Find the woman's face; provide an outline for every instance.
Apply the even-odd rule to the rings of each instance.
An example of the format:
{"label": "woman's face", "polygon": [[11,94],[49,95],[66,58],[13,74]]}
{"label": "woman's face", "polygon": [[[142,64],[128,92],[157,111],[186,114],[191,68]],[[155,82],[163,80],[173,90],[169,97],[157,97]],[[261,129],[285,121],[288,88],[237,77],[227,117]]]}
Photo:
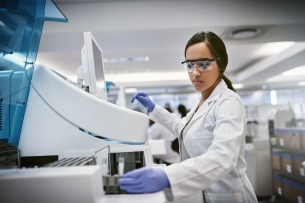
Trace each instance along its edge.
{"label": "woman's face", "polygon": [[[216,60],[215,62],[210,65],[213,66],[213,69],[209,71],[205,72],[200,72],[196,67],[193,72],[189,72],[189,77],[194,87],[197,91],[203,92],[209,89],[215,83],[219,76],[219,70]],[[214,59],[216,57],[211,54],[209,49],[206,44],[207,43],[201,42],[203,43],[198,43],[191,46],[187,49],[186,54],[186,59],[191,60],[195,60],[199,59],[204,58]]]}

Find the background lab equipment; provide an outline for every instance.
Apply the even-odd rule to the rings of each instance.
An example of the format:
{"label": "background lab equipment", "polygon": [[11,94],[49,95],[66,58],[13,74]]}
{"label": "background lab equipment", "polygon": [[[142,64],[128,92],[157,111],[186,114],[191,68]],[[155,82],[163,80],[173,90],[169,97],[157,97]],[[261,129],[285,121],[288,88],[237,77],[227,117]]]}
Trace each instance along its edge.
{"label": "background lab equipment", "polygon": [[[26,169],[19,169],[15,166],[10,169],[0,170],[0,202],[74,202],[144,202],[166,202],[164,192],[144,195],[105,195],[103,188],[102,176],[103,172],[102,160],[108,160],[107,173],[117,173],[116,164],[120,157],[125,157],[125,171],[145,166],[152,166],[152,157],[147,142],[147,135],[148,119],[146,115],[111,104],[98,97],[99,93],[95,95],[90,94],[68,81],[61,75],[41,64],[35,64],[42,29],[44,20],[52,20],[62,22],[68,22],[51,0],[21,0],[19,1],[6,1],[0,4],[1,26],[1,49],[2,53],[0,74],[1,120],[1,127],[0,136],[1,142],[8,143],[13,146],[18,146],[21,156],[22,167],[30,167]],[[101,50],[92,37],[91,45],[92,51],[88,50],[87,43],[84,47],[89,55],[87,67],[98,64],[102,64]],[[76,162],[62,165],[47,165],[51,162],[65,162],[71,158],[75,160],[84,160],[84,166],[79,166]],[[85,85],[91,86],[85,78]],[[89,165],[96,162],[98,165]],[[103,87],[105,92],[105,83]]]}
{"label": "background lab equipment", "polygon": [[247,168],[246,173],[252,185],[256,195],[260,197],[272,196],[272,174],[270,170],[271,166],[270,145],[268,137],[257,137],[252,139],[252,143],[247,143],[245,150],[245,159],[247,163]]}

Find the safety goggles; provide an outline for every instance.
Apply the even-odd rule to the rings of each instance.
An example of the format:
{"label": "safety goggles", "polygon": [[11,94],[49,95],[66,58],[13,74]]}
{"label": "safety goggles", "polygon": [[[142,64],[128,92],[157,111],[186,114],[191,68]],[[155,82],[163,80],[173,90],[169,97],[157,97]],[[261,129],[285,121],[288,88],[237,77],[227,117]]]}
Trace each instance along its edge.
{"label": "safety goggles", "polygon": [[206,72],[212,70],[214,67],[215,62],[221,58],[215,58],[211,59],[207,58],[201,58],[203,59],[189,60],[188,59],[182,62],[187,72],[193,72],[196,66],[199,71],[202,72]]}

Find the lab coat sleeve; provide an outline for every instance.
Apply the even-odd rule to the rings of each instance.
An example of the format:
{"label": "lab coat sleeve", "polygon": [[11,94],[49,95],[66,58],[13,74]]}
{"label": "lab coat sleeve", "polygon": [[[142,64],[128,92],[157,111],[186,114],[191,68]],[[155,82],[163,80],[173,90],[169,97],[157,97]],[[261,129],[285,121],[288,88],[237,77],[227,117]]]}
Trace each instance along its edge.
{"label": "lab coat sleeve", "polygon": [[[227,96],[224,98],[216,102],[216,106],[211,116],[214,114],[216,122],[213,134],[213,140],[211,145],[208,149],[206,153],[196,157],[188,159],[180,163],[171,165],[167,167],[163,168],[169,179],[175,200],[200,192],[225,176],[233,170],[235,170],[240,152],[241,144],[245,135],[245,127],[246,117],[244,107],[240,99],[235,96]],[[237,176],[241,176],[237,171]]]}
{"label": "lab coat sleeve", "polygon": [[150,119],[160,124],[166,128],[176,136],[178,137],[187,120],[189,120],[191,115],[191,113],[188,113],[185,118],[184,116],[182,119],[176,117],[176,115],[169,112],[165,109],[156,104],[154,110],[150,113],[149,118]]}

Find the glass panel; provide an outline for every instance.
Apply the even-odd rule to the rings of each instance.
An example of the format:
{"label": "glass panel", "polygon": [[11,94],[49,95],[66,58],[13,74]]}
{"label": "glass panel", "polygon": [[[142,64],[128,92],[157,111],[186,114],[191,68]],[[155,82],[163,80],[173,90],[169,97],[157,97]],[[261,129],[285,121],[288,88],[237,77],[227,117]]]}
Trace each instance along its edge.
{"label": "glass panel", "polygon": [[10,115],[10,135],[8,141],[10,143],[15,146],[19,145],[18,144],[21,131],[22,124],[27,102],[30,86],[30,81],[32,76],[33,70],[33,66],[29,67],[31,68],[26,69],[26,71],[14,71],[11,78],[11,88]]}
{"label": "glass panel", "polygon": [[13,73],[13,71],[0,71],[0,103],[1,107],[0,116],[1,120],[0,121],[0,140],[3,139],[9,139],[10,129],[10,123],[9,125],[10,120],[7,118],[9,118],[10,106],[10,79]]}
{"label": "glass panel", "polygon": [[6,1],[0,1],[0,141],[4,141],[16,146],[18,145],[20,135],[25,111],[30,87],[30,83],[32,76],[39,46],[44,20],[53,21],[67,22],[67,20],[56,6],[51,0],[8,0]]}
{"label": "glass panel", "polygon": [[69,21],[67,19],[60,10],[52,0],[19,0],[19,10],[23,10],[24,11],[28,14],[34,17],[36,17],[36,19],[47,21],[67,22]]}
{"label": "glass panel", "polygon": [[22,15],[18,15],[14,14],[9,11],[0,11],[0,17],[1,21],[0,26],[0,55],[1,53],[0,62],[0,70],[23,70],[24,65],[23,61],[26,61],[27,50],[29,49],[28,44],[24,42],[24,35],[27,22],[26,16]]}
{"label": "glass panel", "polygon": [[45,12],[44,19],[46,21],[51,21],[64,22],[68,22],[67,18],[66,18],[56,5],[50,0],[46,0],[45,8]]}

